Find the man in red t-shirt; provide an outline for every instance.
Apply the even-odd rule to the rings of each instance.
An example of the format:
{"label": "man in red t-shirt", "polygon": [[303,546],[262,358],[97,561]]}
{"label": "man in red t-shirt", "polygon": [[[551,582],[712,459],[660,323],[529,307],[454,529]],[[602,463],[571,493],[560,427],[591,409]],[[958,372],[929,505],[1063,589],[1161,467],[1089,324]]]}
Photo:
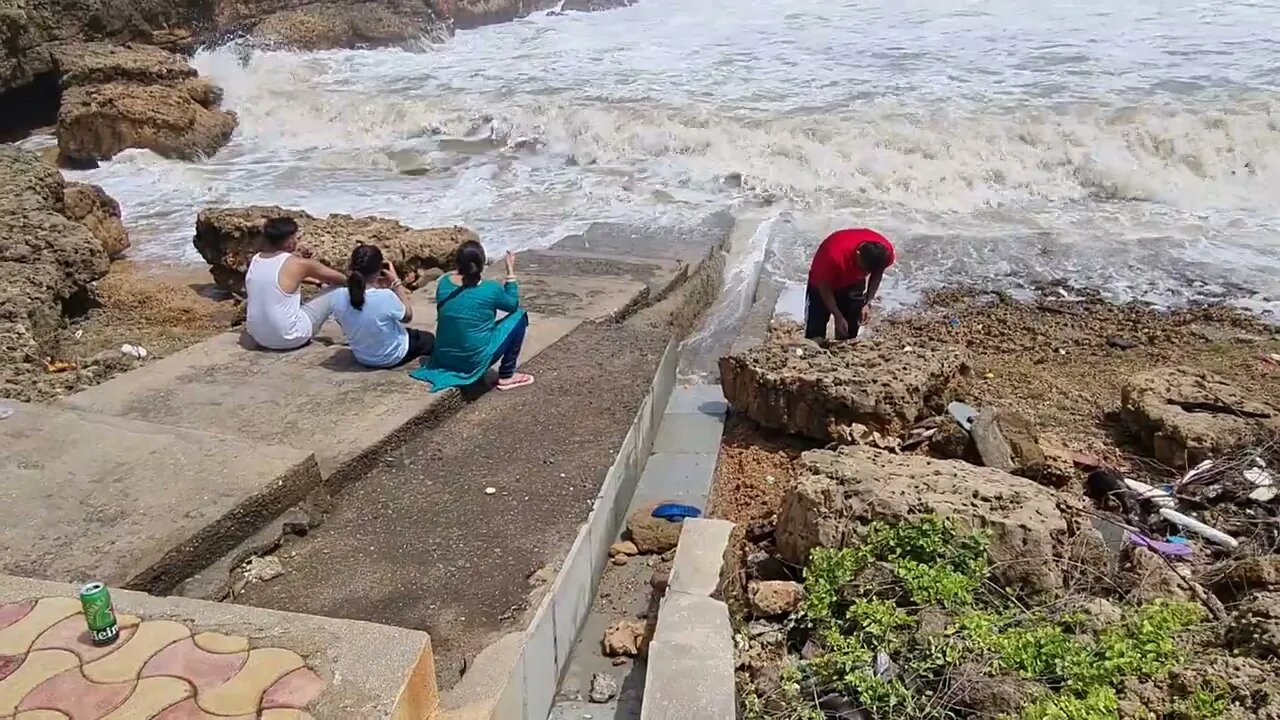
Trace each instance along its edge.
{"label": "man in red t-shirt", "polygon": [[896,260],[894,246],[887,238],[872,230],[860,228],[835,231],[825,239],[814,254],[809,272],[806,299],[805,338],[816,339],[825,338],[829,319],[835,318],[835,339],[856,338],[861,325],[869,319],[869,307],[878,292],[884,272]]}

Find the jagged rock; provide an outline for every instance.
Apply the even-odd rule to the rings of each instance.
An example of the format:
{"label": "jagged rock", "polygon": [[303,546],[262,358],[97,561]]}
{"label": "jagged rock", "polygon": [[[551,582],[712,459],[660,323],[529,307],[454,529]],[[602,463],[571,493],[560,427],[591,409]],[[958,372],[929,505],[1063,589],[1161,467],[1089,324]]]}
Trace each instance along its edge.
{"label": "jagged rock", "polygon": [[61,162],[79,164],[108,159],[127,148],[143,148],[169,158],[192,160],[211,155],[228,142],[237,124],[235,114],[218,108],[222,92],[198,76],[183,58],[155,47],[135,45],[121,47],[99,43],[73,43],[55,47],[53,53],[63,92],[58,113],[57,133]]}
{"label": "jagged rock", "polygon": [[68,182],[65,186],[65,214],[71,219],[84,225],[102,244],[109,257],[116,258],[130,247],[129,238],[122,222],[119,204],[99,186],[85,183]]}
{"label": "jagged rock", "polygon": [[753,581],[748,588],[748,599],[753,616],[760,618],[773,617],[790,613],[797,609],[803,597],[803,587],[796,582],[772,580],[774,581]]}
{"label": "jagged rock", "polygon": [[605,655],[611,657],[619,656],[634,657],[644,655],[652,636],[653,629],[650,623],[644,619],[637,619],[633,618],[616,621],[605,630],[602,642],[602,648]]}
{"label": "jagged rock", "polygon": [[1226,644],[1233,649],[1260,659],[1280,659],[1280,593],[1272,592],[1262,592],[1252,596],[1238,607],[1228,625],[1225,635]]}
{"label": "jagged rock", "polygon": [[757,580],[785,580],[789,579],[790,574],[786,565],[783,561],[767,552],[758,551],[747,556],[745,565],[748,577]]}
{"label": "jagged rock", "polygon": [[1213,591],[1223,596],[1238,598],[1255,591],[1264,590],[1280,590],[1280,555],[1266,555],[1245,558],[1238,561],[1230,561],[1223,570],[1220,577],[1213,583]]}
{"label": "jagged rock", "polygon": [[627,7],[634,4],[634,0],[564,0],[561,6],[561,11],[594,12]]}
{"label": "jagged rock", "polygon": [[957,707],[968,709],[978,717],[1014,717],[1033,699],[1045,691],[1041,684],[1012,675],[990,677],[983,667],[967,665],[956,669],[951,675],[954,694],[949,700]]}
{"label": "jagged rock", "polygon": [[670,501],[656,502],[637,509],[628,517],[626,525],[631,539],[641,554],[660,554],[674,549],[678,543],[683,524],[652,516],[652,512],[660,505]]}
{"label": "jagged rock", "polygon": [[40,342],[60,327],[65,302],[86,292],[90,283],[106,275],[110,263],[101,241],[80,223],[66,216],[65,183],[60,173],[33,153],[0,144],[0,396],[20,397],[21,375],[42,358]]}
{"label": "jagged rock", "polygon": [[639,550],[633,542],[629,541],[622,541],[611,544],[608,551],[611,556],[633,556],[639,554]]}
{"label": "jagged rock", "polygon": [[252,256],[261,247],[263,223],[271,217],[292,217],[299,225],[299,243],[312,251],[314,259],[345,273],[354,247],[362,243],[374,244],[380,247],[386,259],[394,264],[402,279],[413,288],[420,281],[422,273],[429,269],[449,266],[458,245],[465,241],[479,239],[473,231],[458,226],[433,229],[412,229],[394,220],[375,217],[356,217],[338,214],[319,219],[303,211],[269,206],[255,206],[243,208],[212,208],[199,213],[193,245],[210,266],[210,271],[219,287],[238,292],[242,290],[244,273]]}
{"label": "jagged rock", "polygon": [[1143,547],[1129,546],[1123,552],[1122,576],[1126,581],[1122,584],[1128,591],[1128,598],[1132,603],[1141,604],[1161,599],[1185,601],[1195,599],[1183,576],[1157,553]]}
{"label": "jagged rock", "polygon": [[1044,451],[1040,447],[1037,434],[1030,420],[1014,412],[993,408],[984,408],[975,420],[972,434],[976,445],[985,465],[1017,474],[1024,474],[1044,464],[1046,460]]}
{"label": "jagged rock", "polygon": [[593,703],[604,703],[614,698],[618,692],[618,685],[617,680],[607,673],[594,673],[592,677],[589,694],[589,700]]}
{"label": "jagged rock", "polygon": [[971,464],[978,465],[984,464],[982,458],[978,451],[971,434],[949,415],[938,420],[936,432],[928,440],[929,451],[937,457],[944,459],[951,459],[962,460]]}
{"label": "jagged rock", "polygon": [[311,51],[344,48],[400,46],[424,39],[441,43],[452,34],[451,25],[435,16],[426,2],[395,2],[386,4],[368,3],[351,4],[335,3],[316,3],[271,14],[257,23],[252,32],[255,40],[271,45]]}
{"label": "jagged rock", "polygon": [[896,522],[931,515],[953,518],[962,530],[988,529],[991,533],[990,551],[994,575],[1003,585],[1055,596],[1063,587],[1063,570],[1054,556],[1060,543],[1067,541],[1068,526],[1057,506],[1057,494],[1027,479],[994,469],[914,455],[897,455],[865,447],[855,446],[805,452],[800,461],[801,477],[782,502],[776,536],[779,553],[787,562],[802,566],[814,547],[842,547],[855,544],[863,526],[877,520]]}
{"label": "jagged rock", "polygon": [[1156,370],[1131,377],[1122,388],[1121,415],[1134,432],[1139,435],[1157,460],[1170,467],[1180,468],[1193,466],[1204,460],[1241,449],[1265,437],[1280,434],[1280,409],[1250,397],[1227,381],[1206,371],[1183,367]]}
{"label": "jagged rock", "polygon": [[931,408],[940,411],[967,367],[964,351],[958,346],[938,344],[927,347],[904,347],[902,338],[883,336],[856,343],[837,343],[823,348],[812,342],[775,335],[767,343],[720,360],[722,388],[732,407],[764,426],[825,441],[843,437],[842,428],[857,423],[886,435],[901,436]]}
{"label": "jagged rock", "polygon": [[560,4],[560,0],[441,0],[442,9],[446,15],[452,18],[456,27],[462,29],[509,21],[536,12],[555,8]]}

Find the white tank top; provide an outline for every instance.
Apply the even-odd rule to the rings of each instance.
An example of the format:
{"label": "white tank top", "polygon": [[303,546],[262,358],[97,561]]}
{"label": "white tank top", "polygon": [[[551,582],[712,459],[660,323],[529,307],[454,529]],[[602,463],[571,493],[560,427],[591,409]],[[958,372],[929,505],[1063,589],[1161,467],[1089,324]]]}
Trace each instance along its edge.
{"label": "white tank top", "polygon": [[279,279],[280,271],[291,253],[281,253],[269,258],[257,254],[251,259],[245,280],[247,299],[246,328],[251,337],[259,344],[270,349],[285,350],[300,347],[311,339],[313,332],[310,319],[301,309],[301,292],[286,293],[280,288]]}

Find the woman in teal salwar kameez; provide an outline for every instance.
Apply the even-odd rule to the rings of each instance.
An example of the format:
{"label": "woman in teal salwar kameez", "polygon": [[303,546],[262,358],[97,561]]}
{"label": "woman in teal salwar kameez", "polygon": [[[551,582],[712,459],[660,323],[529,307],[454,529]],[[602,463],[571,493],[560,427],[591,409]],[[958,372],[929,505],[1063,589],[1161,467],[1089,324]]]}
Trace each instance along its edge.
{"label": "woman in teal salwar kameez", "polygon": [[[430,383],[434,393],[453,387],[469,385],[482,378],[492,364],[499,363],[497,389],[507,390],[532,384],[535,380],[531,374],[516,372],[518,357],[528,325],[528,314],[519,307],[519,290],[514,271],[514,255],[506,254],[506,276],[503,282],[481,279],[486,258],[482,246],[476,240],[462,243],[457,252],[457,271],[441,277],[437,284],[437,327],[435,344],[429,361],[411,373],[412,377]],[[506,315],[498,320],[499,311]]]}

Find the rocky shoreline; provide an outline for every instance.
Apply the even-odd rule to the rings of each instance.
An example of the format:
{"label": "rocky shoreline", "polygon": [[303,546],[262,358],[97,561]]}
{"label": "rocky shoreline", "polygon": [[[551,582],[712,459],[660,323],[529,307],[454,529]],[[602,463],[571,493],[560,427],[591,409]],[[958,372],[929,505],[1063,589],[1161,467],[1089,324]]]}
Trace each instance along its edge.
{"label": "rocky shoreline", "polygon": [[[1280,332],[1243,312],[1219,306],[1173,311],[1048,294],[1024,303],[991,293],[937,292],[920,309],[881,320],[874,336],[854,344],[821,345],[803,340],[794,325],[776,325],[767,341],[722,360],[725,395],[736,410],[722,452],[710,514],[738,522],[729,595],[738,609],[739,688],[749,719],[788,718],[815,711],[865,718],[1223,718],[1280,718],[1280,646],[1270,640],[1280,631],[1276,493],[1264,482],[1280,475]],[[1174,508],[1228,536],[1214,541],[1170,520],[1163,511]]]}

